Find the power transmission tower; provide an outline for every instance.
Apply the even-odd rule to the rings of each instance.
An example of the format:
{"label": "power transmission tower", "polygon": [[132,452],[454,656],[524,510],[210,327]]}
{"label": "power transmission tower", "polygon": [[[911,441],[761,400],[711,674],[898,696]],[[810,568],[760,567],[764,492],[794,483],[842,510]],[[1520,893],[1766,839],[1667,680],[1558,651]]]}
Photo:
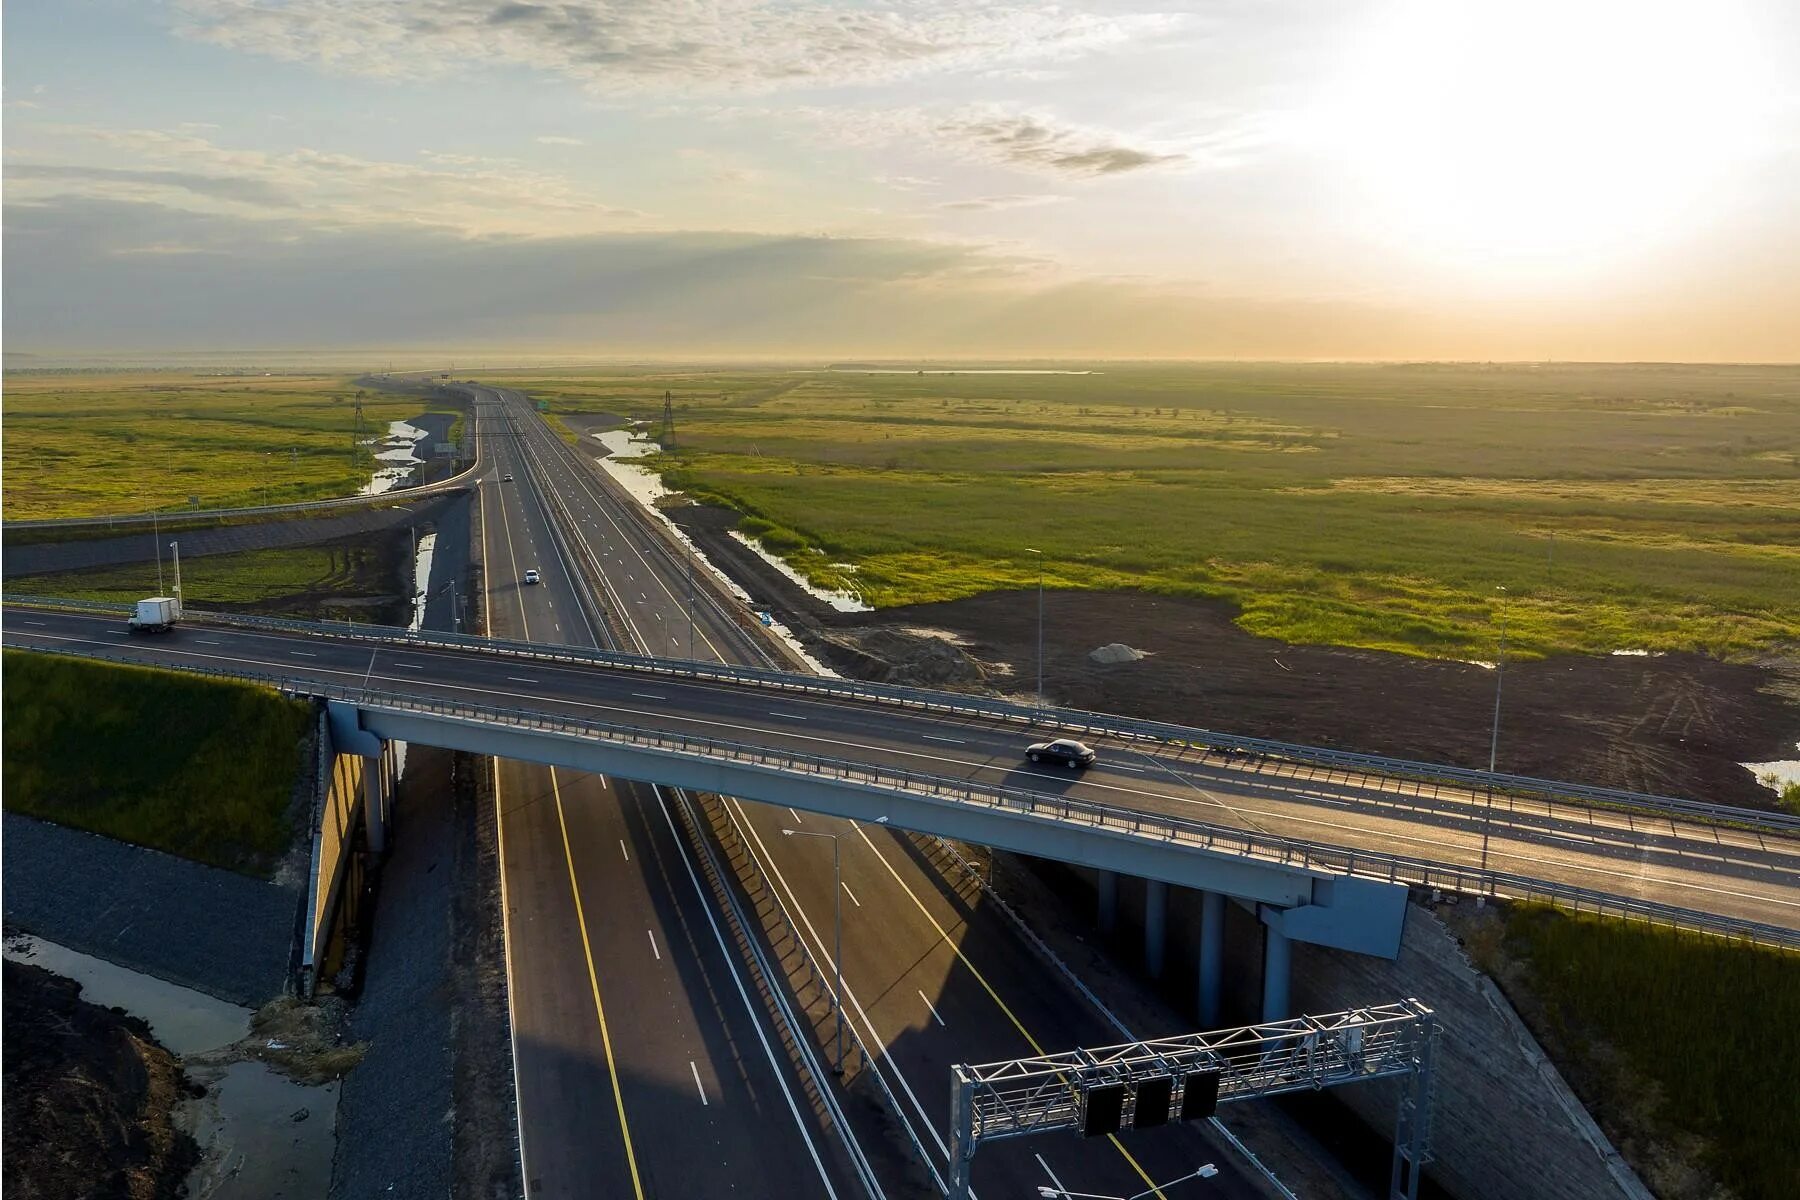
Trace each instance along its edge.
{"label": "power transmission tower", "polygon": [[665,391],[662,419],[662,425],[659,441],[665,451],[673,450],[675,442],[675,422],[672,404],[672,392]]}
{"label": "power transmission tower", "polygon": [[353,466],[356,460],[356,452],[361,440],[363,424],[363,402],[364,394],[363,390],[357,390],[354,399],[354,424],[351,448],[351,461]]}

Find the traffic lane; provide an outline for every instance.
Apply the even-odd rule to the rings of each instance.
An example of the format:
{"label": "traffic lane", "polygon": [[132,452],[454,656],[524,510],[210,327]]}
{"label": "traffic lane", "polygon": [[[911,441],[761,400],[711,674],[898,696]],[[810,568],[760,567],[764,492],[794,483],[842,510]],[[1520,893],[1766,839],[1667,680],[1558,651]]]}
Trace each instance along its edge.
{"label": "traffic lane", "polygon": [[[1703,908],[1743,919],[1771,919],[1761,905],[1773,904],[1788,912],[1800,906],[1788,898],[1796,874],[1784,864],[1793,862],[1791,844],[1766,839],[1777,864],[1737,887],[1721,888],[1706,882],[1717,874],[1697,853],[1684,853],[1683,860],[1698,863],[1691,869],[1664,868],[1651,852],[1623,847],[1615,856],[1578,845],[1561,854],[1490,831],[1487,859],[1493,867],[1657,900],[1672,890],[1683,904],[1705,896]],[[522,676],[492,678],[504,664],[474,662],[459,654],[413,651],[399,667],[424,667],[431,656],[452,660],[445,678],[434,678],[421,670],[381,674],[387,682],[452,699],[513,703],[639,726],[658,720],[677,730],[722,724],[679,712],[654,711],[645,704],[668,700],[662,692],[628,692],[629,704],[610,703],[602,698],[611,684],[593,685],[602,673],[587,669],[587,700],[572,694],[553,698],[519,690]],[[1352,820],[1320,815],[1304,804],[1296,814],[1245,808],[1263,800],[1250,787],[1234,798],[1233,808],[1270,823],[1266,833],[1317,839],[1349,849],[1396,850],[1426,859],[1472,865],[1479,861],[1479,836],[1421,836],[1415,821],[1357,813]],[[1163,789],[1148,779],[1127,788],[1092,779],[1069,785],[1069,795],[1170,815],[1193,815],[1193,800],[1180,789]],[[295,638],[257,634],[295,657],[269,658],[260,663],[273,671],[337,676],[340,681],[376,678],[366,663],[346,662],[334,671],[323,659],[335,649],[324,639],[308,639],[300,644],[319,649],[294,649]],[[739,739],[801,752],[818,753],[818,737],[738,721]],[[867,760],[888,764],[896,753],[921,757],[908,745],[881,741],[881,730],[869,729],[855,743]],[[257,666],[250,656],[197,653],[170,642],[165,654]],[[116,630],[92,644],[117,648],[125,633]],[[153,659],[155,651],[124,648],[120,656]],[[1637,861],[1630,871],[1621,871],[1614,860],[1636,853]],[[842,738],[832,757],[854,758]],[[756,705],[736,713],[754,723]],[[339,654],[356,644],[337,644]],[[469,683],[454,683],[458,672]]]}
{"label": "traffic lane", "polygon": [[564,1197],[575,1200],[596,1194],[630,1196],[636,1194],[624,1125],[614,1102],[613,1073],[597,1023],[585,947],[567,933],[579,925],[568,875],[548,767],[497,760],[496,798],[500,806],[503,883],[507,912],[509,986],[514,1035],[516,1100],[527,1189],[533,1197]]}
{"label": "traffic lane", "polygon": [[[798,825],[786,809],[731,801],[741,818],[756,830],[755,845],[776,864],[775,877],[792,904],[811,918],[803,929],[821,963],[831,961],[834,911],[843,915],[845,989],[861,1002],[852,1008],[860,1024],[873,1028],[893,1067],[907,1075],[911,1095],[936,1095],[956,1062],[987,1062],[1083,1046],[1111,1045],[1122,1040],[1122,1033],[1058,974],[1045,984],[1046,966],[1019,937],[1007,919],[973,890],[959,892],[907,834],[882,826],[807,816]],[[1062,1151],[1065,1184],[1079,1191],[1126,1194],[1192,1169],[1196,1152],[1228,1157],[1197,1130],[1154,1146],[1090,1141]],[[856,890],[833,889],[830,846],[816,838],[783,837],[784,828],[839,835],[844,876],[857,879]],[[996,1177],[1016,1181],[1036,1169],[1028,1156],[1011,1164],[989,1163]],[[1219,1184],[1244,1196],[1257,1193],[1245,1178]]]}
{"label": "traffic lane", "polygon": [[723,1195],[753,1178],[786,1195],[825,1195],[831,1190],[820,1175],[829,1135],[795,1098],[804,1094],[797,1076],[777,1081],[770,1074],[786,1067],[771,1061],[770,1042],[759,1037],[733,977],[742,967],[727,959],[706,925],[705,903],[649,785],[564,774],[563,810],[583,895],[593,897],[588,928],[608,1007],[621,1034],[612,1047],[633,1128],[639,1131],[638,1158],[648,1194]]}

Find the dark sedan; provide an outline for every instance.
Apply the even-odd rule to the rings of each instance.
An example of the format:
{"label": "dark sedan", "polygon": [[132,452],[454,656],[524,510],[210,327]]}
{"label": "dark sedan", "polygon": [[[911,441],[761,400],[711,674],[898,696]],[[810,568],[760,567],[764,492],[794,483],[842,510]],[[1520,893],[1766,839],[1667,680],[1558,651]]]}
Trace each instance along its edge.
{"label": "dark sedan", "polygon": [[1047,762],[1060,763],[1072,769],[1078,769],[1092,764],[1097,756],[1095,750],[1083,743],[1072,739],[1059,739],[1029,746],[1027,750],[1027,758],[1034,763]]}

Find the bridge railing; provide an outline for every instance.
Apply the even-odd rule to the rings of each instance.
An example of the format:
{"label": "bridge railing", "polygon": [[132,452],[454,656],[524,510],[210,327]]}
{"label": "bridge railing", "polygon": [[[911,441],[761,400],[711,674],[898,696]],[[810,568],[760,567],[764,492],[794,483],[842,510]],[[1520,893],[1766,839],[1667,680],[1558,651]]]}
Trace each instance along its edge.
{"label": "bridge railing", "polygon": [[[1347,875],[1419,887],[1501,898],[1548,900],[1562,905],[1800,951],[1800,931],[1509,873],[1302,840],[1188,818],[1115,806],[1054,794],[824,756],[778,750],[730,740],[585,719],[558,712],[478,704],[465,701],[224,668],[174,666],[183,672],[253,681],[291,694],[347,701],[372,712],[434,716],[461,723],[496,725],[561,734],[653,751],[698,762],[725,761],[774,774],[834,780],[871,791],[923,796],[1205,851],[1233,855],[1322,876]],[[79,651],[61,649],[50,652],[79,655]]]}
{"label": "bridge railing", "polygon": [[241,627],[318,634],[418,649],[436,646],[548,661],[585,664],[664,677],[728,682],[790,693],[804,693],[1087,734],[1150,742],[1179,751],[1193,750],[1228,758],[1288,763],[1345,774],[1349,783],[1359,779],[1379,790],[1381,780],[1400,780],[1517,797],[1538,797],[1552,804],[1607,808],[1737,826],[1785,834],[1800,832],[1800,815],[1754,810],[1671,797],[1248,737],[1151,720],[1058,707],[1037,708],[997,698],[716,663],[649,657],[605,650],[340,622],[305,622],[270,617],[194,611],[194,618]]}

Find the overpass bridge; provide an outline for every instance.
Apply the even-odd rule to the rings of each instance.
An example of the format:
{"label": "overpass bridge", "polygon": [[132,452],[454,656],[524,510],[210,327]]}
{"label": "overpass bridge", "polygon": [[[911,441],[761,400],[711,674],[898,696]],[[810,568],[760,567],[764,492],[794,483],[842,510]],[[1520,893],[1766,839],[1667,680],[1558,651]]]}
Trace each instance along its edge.
{"label": "overpass bridge", "polygon": [[[1118,873],[1147,879],[1146,959],[1159,963],[1169,884],[1203,890],[1201,1006],[1217,995],[1219,960],[1204,949],[1228,899],[1253,911],[1265,927],[1265,1010],[1285,1017],[1288,943],[1296,940],[1393,958],[1409,888],[1547,899],[1800,950],[1800,818],[1249,739],[1104,714],[1023,706],[983,697],[535,643],[208,613],[163,639],[130,638],[114,612],[22,607],[13,601],[3,610],[5,645],[232,676],[327,700],[339,751],[378,756],[385,741],[404,741],[706,791],[998,847],[1099,870],[1102,906]],[[1023,762],[1025,740],[1075,732],[1098,746],[1101,761],[1081,775]]]}

